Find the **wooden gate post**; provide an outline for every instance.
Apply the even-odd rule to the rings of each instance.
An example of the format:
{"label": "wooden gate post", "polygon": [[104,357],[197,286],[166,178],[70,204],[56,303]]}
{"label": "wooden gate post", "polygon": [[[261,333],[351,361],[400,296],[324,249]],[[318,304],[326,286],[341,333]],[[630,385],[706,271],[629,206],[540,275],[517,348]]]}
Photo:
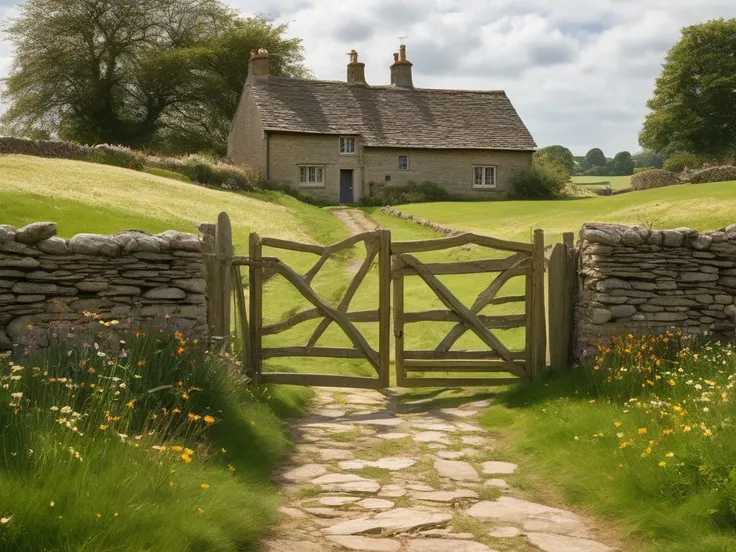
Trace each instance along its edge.
{"label": "wooden gate post", "polygon": [[263,322],[262,309],[262,301],[263,269],[259,265],[262,258],[262,245],[261,240],[257,233],[251,233],[249,237],[249,257],[251,262],[249,270],[250,328],[250,355],[251,377],[254,383],[258,385],[262,371],[262,360],[261,356],[262,346],[262,326]]}
{"label": "wooden gate post", "polygon": [[390,363],[391,301],[391,232],[383,229],[380,234],[381,243],[378,262],[379,270],[379,379],[382,387],[386,388],[390,387]]}
{"label": "wooden gate post", "polygon": [[231,224],[227,214],[223,211],[218,217],[215,239],[215,276],[213,280],[216,286],[212,292],[212,299],[211,303],[213,307],[212,321],[213,327],[212,337],[220,342],[219,346],[225,349],[229,346],[232,284],[231,267],[234,254],[232,240]]}
{"label": "wooden gate post", "polygon": [[526,345],[531,347],[529,371],[531,379],[535,378],[544,371],[546,364],[546,317],[544,296],[545,286],[544,247],[544,231],[537,228],[534,232],[534,246],[532,260],[532,282],[531,329],[531,342]]}
{"label": "wooden gate post", "polygon": [[577,289],[577,255],[574,242],[574,233],[568,232],[563,234],[563,242],[566,251],[565,296],[564,325],[568,334],[566,341],[566,349],[562,357],[565,367],[572,366],[573,356],[574,309],[575,297]]}

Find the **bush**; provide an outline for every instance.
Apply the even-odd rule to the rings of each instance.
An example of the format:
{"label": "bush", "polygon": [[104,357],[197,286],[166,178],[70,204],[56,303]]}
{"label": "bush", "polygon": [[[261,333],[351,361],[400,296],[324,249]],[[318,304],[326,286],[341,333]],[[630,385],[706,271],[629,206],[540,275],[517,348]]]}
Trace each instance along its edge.
{"label": "bush", "polygon": [[328,199],[317,197],[294,188],[285,183],[273,181],[265,181],[261,183],[262,187],[268,190],[277,191],[293,197],[299,201],[312,205],[320,207],[325,207],[337,205],[337,202]]}
{"label": "bush", "polygon": [[94,152],[92,153],[90,161],[95,163],[126,168],[139,171],[143,170],[146,162],[146,158],[144,154],[125,147],[102,144],[94,147]]}
{"label": "bush", "polygon": [[638,174],[638,173],[650,170],[657,168],[653,166],[649,166],[647,167],[638,167],[634,169],[634,174]]}
{"label": "bush", "polygon": [[195,182],[203,185],[223,187],[228,189],[251,190],[258,188],[260,184],[260,173],[251,167],[235,165],[223,162],[204,155],[192,155],[185,157],[174,158],[162,157],[149,157],[146,164],[150,167],[163,169],[183,174]]}
{"label": "bush", "polygon": [[682,183],[675,173],[662,169],[651,169],[653,170],[644,171],[633,175],[631,179],[631,186],[633,190],[642,190],[655,188],[673,185]]}
{"label": "bush", "polygon": [[544,160],[539,160],[534,162],[530,169],[516,176],[512,179],[510,196],[522,199],[548,199],[558,197],[564,192],[569,180],[569,176],[565,168],[558,164],[549,162]]}
{"label": "bush", "polygon": [[663,169],[668,171],[679,172],[687,168],[698,168],[702,167],[705,161],[704,159],[694,154],[686,153],[674,153],[665,160],[663,164]]}
{"label": "bush", "polygon": [[585,171],[583,174],[587,176],[609,176],[609,168],[606,166],[595,166],[590,169]]}
{"label": "bush", "polygon": [[709,167],[698,171],[693,172],[687,175],[687,181],[694,184],[713,182],[731,181],[736,180],[736,166],[724,165],[722,166]]}

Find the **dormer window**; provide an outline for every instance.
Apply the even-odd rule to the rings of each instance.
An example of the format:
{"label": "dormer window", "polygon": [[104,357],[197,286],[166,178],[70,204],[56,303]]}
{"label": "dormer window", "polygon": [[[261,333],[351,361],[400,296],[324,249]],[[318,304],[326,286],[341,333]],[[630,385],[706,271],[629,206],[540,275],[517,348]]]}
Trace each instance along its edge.
{"label": "dormer window", "polygon": [[355,144],[356,140],[355,137],[342,137],[342,135],[339,139],[339,148],[340,154],[351,155],[355,154]]}

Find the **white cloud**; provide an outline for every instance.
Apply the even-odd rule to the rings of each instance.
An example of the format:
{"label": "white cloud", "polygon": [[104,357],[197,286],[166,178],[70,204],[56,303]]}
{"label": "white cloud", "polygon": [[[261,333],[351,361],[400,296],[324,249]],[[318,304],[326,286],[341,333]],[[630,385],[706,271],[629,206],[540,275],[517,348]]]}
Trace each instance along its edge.
{"label": "white cloud", "polygon": [[[245,15],[262,14],[290,24],[290,35],[303,38],[307,63],[318,79],[345,79],[346,52],[355,47],[366,64],[366,80],[375,85],[389,82],[389,67],[400,36],[407,35],[408,58],[414,63],[414,85],[431,88],[505,89],[540,146],[561,142],[582,155],[591,147],[602,147],[609,156],[623,149],[637,150],[637,137],[654,83],[668,49],[677,41],[681,27],[719,17],[736,17],[736,2],[729,0],[564,0],[353,0],[225,0]],[[7,74],[10,52],[7,44],[0,43],[0,75]],[[0,17],[6,10],[0,0]]]}

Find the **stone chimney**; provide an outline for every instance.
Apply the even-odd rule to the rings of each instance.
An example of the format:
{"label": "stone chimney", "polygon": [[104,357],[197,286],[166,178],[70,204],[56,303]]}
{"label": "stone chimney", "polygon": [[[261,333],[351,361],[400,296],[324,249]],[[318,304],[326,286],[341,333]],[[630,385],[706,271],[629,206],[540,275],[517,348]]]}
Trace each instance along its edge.
{"label": "stone chimney", "polygon": [[400,87],[413,88],[412,71],[412,63],[406,59],[406,46],[401,44],[399,52],[394,54],[394,62],[391,68],[391,84]]}
{"label": "stone chimney", "polygon": [[268,78],[269,74],[269,54],[267,50],[263,49],[259,49],[256,53],[255,49],[251,51],[248,69],[248,75],[247,80],[251,80],[257,78]]}
{"label": "stone chimney", "polygon": [[354,85],[366,85],[365,74],[365,63],[358,63],[358,54],[354,49],[348,54],[350,57],[350,61],[347,67],[347,83]]}

